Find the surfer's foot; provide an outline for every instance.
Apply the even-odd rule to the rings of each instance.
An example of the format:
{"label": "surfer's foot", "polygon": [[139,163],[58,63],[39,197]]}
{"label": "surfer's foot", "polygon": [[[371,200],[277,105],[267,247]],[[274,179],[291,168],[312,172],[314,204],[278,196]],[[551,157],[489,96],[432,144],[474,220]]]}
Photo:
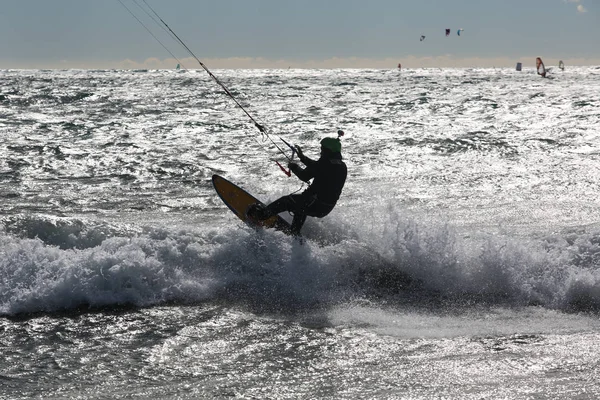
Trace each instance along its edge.
{"label": "surfer's foot", "polygon": [[252,219],[257,220],[263,220],[267,219],[272,216],[271,215],[263,204],[257,203],[250,205],[246,213],[247,216]]}

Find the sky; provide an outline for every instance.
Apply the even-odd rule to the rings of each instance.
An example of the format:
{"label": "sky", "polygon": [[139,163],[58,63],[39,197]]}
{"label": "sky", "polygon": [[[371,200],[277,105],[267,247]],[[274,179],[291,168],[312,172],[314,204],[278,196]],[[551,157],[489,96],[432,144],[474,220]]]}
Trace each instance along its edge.
{"label": "sky", "polygon": [[[140,8],[147,2],[208,68],[395,68],[399,62],[405,68],[432,67],[510,67],[520,61],[526,66],[533,66],[538,55],[549,66],[563,59],[566,65],[600,65],[600,0],[271,0],[2,0],[0,16],[0,69],[17,68],[173,68],[180,61],[185,68],[200,68],[199,64]],[[129,9],[144,23],[146,29],[130,14]],[[450,37],[445,36],[445,28],[451,29]],[[146,28],[164,44],[158,43]],[[465,29],[459,37],[457,29]]]}

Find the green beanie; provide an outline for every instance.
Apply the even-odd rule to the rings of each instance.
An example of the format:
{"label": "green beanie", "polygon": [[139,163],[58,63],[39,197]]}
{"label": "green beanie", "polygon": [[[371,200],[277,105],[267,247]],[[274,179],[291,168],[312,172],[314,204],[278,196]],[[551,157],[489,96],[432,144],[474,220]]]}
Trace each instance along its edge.
{"label": "green beanie", "polygon": [[340,138],[334,138],[328,137],[323,139],[322,139],[320,143],[322,148],[327,149],[332,152],[336,153],[340,153],[341,151],[341,143],[339,139]]}

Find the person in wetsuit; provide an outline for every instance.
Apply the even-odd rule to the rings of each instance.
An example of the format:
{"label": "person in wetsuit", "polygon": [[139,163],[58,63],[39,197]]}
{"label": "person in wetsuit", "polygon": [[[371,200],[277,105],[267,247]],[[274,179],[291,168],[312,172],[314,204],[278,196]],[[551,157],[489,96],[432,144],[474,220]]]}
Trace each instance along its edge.
{"label": "person in wetsuit", "polygon": [[315,161],[304,155],[301,149],[297,145],[296,149],[299,159],[307,167],[303,168],[295,163],[289,163],[289,168],[298,178],[307,183],[313,179],[309,187],[300,194],[292,194],[282,197],[265,207],[257,204],[250,207],[247,214],[250,218],[263,220],[285,211],[293,212],[293,219],[290,230],[293,235],[299,235],[307,216],[322,218],[331,212],[340,196],[347,176],[347,167],[342,160],[340,139],[328,137],[321,140],[321,157]]}

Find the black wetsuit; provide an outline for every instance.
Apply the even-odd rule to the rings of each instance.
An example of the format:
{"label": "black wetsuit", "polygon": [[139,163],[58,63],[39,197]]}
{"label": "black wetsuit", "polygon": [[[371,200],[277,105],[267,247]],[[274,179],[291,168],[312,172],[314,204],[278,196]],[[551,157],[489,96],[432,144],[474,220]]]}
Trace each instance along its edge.
{"label": "black wetsuit", "polygon": [[284,196],[270,204],[266,208],[267,212],[272,215],[287,211],[292,212],[294,215],[291,227],[291,233],[298,235],[305,221],[307,216],[322,218],[331,212],[339,198],[347,176],[347,168],[342,159],[341,153],[322,149],[321,156],[317,162],[303,155],[299,158],[307,167],[303,168],[296,164],[290,164],[291,171],[299,178],[307,183],[313,178],[312,184],[302,193]]}

